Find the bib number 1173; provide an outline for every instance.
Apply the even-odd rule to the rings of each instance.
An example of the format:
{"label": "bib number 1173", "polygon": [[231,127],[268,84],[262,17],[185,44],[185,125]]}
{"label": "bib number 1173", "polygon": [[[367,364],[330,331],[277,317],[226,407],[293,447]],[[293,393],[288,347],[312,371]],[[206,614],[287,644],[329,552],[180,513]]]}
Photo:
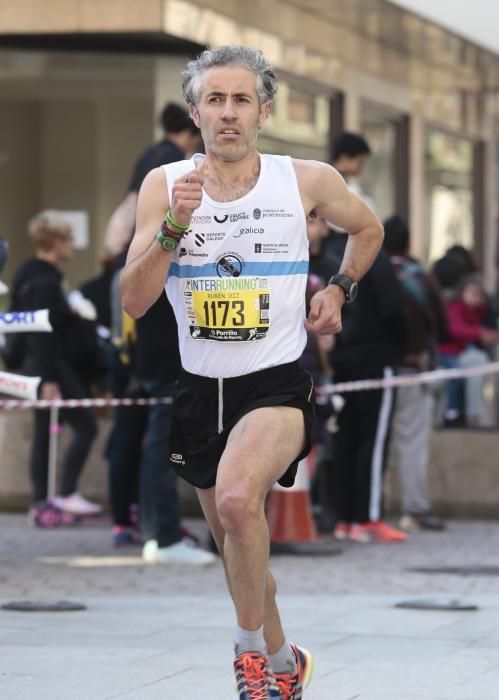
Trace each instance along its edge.
{"label": "bib number 1173", "polygon": [[232,327],[245,326],[244,301],[240,300],[218,300],[216,301],[204,301],[203,306],[205,325],[208,327],[223,327],[229,325]]}

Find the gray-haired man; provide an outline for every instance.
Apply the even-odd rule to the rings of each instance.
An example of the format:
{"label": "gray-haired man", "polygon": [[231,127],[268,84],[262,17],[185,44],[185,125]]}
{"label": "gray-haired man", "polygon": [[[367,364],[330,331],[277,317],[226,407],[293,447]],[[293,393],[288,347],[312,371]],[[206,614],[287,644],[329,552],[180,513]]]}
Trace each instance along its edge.
{"label": "gray-haired man", "polygon": [[[298,460],[310,449],[312,384],[309,375],[296,364],[306,343],[306,329],[325,335],[341,330],[341,306],[355,298],[356,284],[377,256],[383,236],[379,221],[362,201],[349,191],[333,167],[316,162],[259,154],[256,149],[258,130],[265,124],[277,88],[274,70],[258,50],[233,46],[203,52],[184,72],[184,94],[194,121],[201,129],[207,155],[154,170],[147,177],[139,195],[136,231],[121,280],[123,306],[133,317],[141,317],[165,287],[177,318],[183,371],[176,396],[171,461],[179,473],[197,488],[200,501],[222,556],[237,618],[235,670],[240,700],[299,699],[313,671],[310,653],[286,641],[275,600],[276,585],[269,569],[269,536],[264,510],[265,497],[276,481],[288,487],[293,483]],[[341,270],[328,287],[313,297],[309,318],[305,320],[305,290],[308,267],[306,215],[312,209],[351,233]]]}

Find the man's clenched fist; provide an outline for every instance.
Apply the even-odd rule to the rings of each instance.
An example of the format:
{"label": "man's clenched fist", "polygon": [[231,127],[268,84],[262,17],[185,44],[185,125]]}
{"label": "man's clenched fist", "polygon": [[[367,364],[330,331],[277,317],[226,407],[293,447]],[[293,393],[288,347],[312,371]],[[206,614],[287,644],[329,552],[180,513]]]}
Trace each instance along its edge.
{"label": "man's clenched fist", "polygon": [[202,198],[202,194],[203,176],[195,169],[176,180],[173,186],[171,208],[173,219],[180,225],[185,226],[189,225],[194,211],[200,206]]}

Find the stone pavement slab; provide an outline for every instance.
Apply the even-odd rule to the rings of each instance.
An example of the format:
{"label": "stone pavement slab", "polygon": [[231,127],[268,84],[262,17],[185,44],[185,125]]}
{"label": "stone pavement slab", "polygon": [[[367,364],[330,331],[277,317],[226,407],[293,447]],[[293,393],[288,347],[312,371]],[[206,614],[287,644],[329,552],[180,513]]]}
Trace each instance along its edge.
{"label": "stone pavement slab", "polygon": [[[68,700],[115,700],[236,700],[231,673],[233,616],[229,601],[209,596],[177,597],[84,598],[88,611],[69,613],[0,613],[0,697],[4,700]],[[316,664],[315,677],[305,696],[306,700],[497,700],[499,684],[499,595],[484,594],[474,598],[481,609],[474,613],[404,611],[394,607],[400,596],[284,596],[280,600],[283,617],[290,636],[313,650]]]}
{"label": "stone pavement slab", "polygon": [[[0,611],[0,700],[198,700],[235,700],[231,669],[234,614],[227,597],[221,563],[207,569],[144,565],[138,548],[112,550],[108,524],[46,531],[29,528],[24,516],[0,515],[0,604],[14,599],[67,599],[87,604],[87,611],[43,614]],[[278,582],[280,606],[288,636],[313,650],[316,662],[315,678],[304,700],[499,700],[499,583],[496,576],[432,574],[410,572],[413,567],[470,566],[497,566],[499,562],[499,523],[487,522],[451,522],[446,534],[418,533],[403,545],[347,545],[339,556],[322,558],[274,557],[271,562]],[[442,595],[478,604],[477,612],[421,611],[395,608],[396,602]],[[206,531],[203,522],[189,522],[200,535]]]}

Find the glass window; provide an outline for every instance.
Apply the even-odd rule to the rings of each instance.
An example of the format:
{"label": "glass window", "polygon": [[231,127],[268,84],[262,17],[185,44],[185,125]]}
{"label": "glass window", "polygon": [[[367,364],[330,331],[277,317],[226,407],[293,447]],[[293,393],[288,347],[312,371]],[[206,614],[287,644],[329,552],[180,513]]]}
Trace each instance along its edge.
{"label": "glass window", "polygon": [[329,98],[312,89],[309,91],[282,80],[269,117],[259,136],[258,147],[261,152],[280,154],[285,154],[298,158],[312,159],[327,161],[328,157],[329,113]]}
{"label": "glass window", "polygon": [[450,246],[457,244],[470,248],[474,248],[473,215],[473,143],[468,140],[436,130],[429,130],[426,139],[425,170],[425,209],[427,237],[426,242],[426,259],[431,262],[441,257]]}
{"label": "glass window", "polygon": [[376,213],[382,220],[396,213],[395,153],[397,134],[397,117],[392,117],[369,106],[365,106],[362,116],[361,132],[368,142],[371,154],[367,160],[360,182],[362,191],[372,200]]}

